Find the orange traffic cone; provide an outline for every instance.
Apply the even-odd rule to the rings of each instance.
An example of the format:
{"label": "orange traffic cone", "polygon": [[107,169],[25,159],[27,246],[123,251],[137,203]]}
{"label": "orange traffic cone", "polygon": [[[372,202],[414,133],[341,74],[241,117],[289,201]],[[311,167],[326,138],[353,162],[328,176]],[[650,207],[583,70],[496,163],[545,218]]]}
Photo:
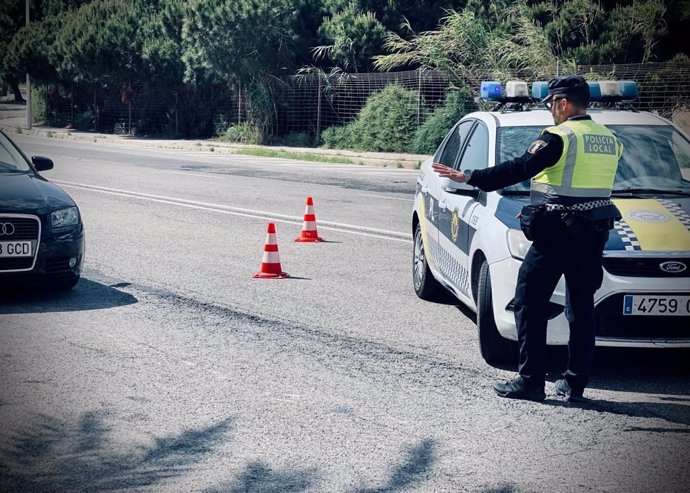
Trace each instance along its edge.
{"label": "orange traffic cone", "polygon": [[288,273],[282,271],[279,256],[278,246],[276,238],[276,229],[274,223],[268,223],[267,234],[264,248],[263,259],[259,271],[252,277],[257,278],[283,278],[290,277]]}
{"label": "orange traffic cone", "polygon": [[313,197],[309,196],[306,201],[306,206],[302,231],[300,236],[294,241],[299,242],[321,242],[326,240],[318,236],[316,224],[316,217],[314,211]]}

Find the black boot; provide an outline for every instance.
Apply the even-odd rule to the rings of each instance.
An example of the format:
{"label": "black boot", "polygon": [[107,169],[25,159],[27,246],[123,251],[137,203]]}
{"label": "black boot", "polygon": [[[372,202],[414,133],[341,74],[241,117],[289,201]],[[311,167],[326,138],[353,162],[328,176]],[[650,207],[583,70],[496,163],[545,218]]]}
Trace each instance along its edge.
{"label": "black boot", "polygon": [[572,387],[566,379],[560,379],[555,382],[555,388],[557,396],[565,397],[568,402],[580,402],[584,401],[583,393],[584,389],[576,388]]}
{"label": "black boot", "polygon": [[496,393],[501,397],[534,401],[543,401],[545,398],[544,386],[531,386],[519,375],[512,380],[505,383],[498,383],[493,386]]}

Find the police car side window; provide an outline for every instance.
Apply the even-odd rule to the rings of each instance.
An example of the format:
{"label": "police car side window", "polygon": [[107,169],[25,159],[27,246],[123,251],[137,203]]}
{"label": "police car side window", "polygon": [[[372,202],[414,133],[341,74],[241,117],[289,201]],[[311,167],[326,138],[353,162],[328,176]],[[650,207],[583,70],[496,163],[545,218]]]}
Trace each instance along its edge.
{"label": "police car side window", "polygon": [[466,121],[459,124],[453,131],[444,148],[438,161],[442,164],[452,167],[456,161],[458,153],[467,135],[473,124],[473,121]]}
{"label": "police car side window", "polygon": [[470,138],[457,168],[462,170],[471,169],[482,169],[487,167],[488,163],[489,138],[487,129],[481,122],[475,128]]}

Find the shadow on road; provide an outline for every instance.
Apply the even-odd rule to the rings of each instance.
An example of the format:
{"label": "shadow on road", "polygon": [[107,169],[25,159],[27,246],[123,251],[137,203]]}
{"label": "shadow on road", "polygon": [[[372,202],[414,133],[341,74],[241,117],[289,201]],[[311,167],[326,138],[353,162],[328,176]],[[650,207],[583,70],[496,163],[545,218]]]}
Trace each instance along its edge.
{"label": "shadow on road", "polygon": [[408,451],[406,459],[392,471],[391,476],[386,484],[377,488],[370,488],[358,490],[358,493],[382,493],[397,492],[417,485],[426,480],[430,473],[435,459],[435,450],[436,446],[434,441],[427,439],[422,442]]}
{"label": "shadow on road", "polygon": [[[561,400],[544,400],[545,404],[558,407],[570,407],[638,418],[645,418],[660,419],[666,422],[690,426],[690,403],[682,404],[662,402],[643,401],[635,402],[616,402],[603,399],[588,399],[579,403],[571,403]],[[660,427],[649,428],[629,427],[623,432],[642,431],[664,433],[675,433],[690,434],[690,428],[684,428],[672,427],[668,428]]]}
{"label": "shadow on road", "polygon": [[103,491],[120,490],[155,485],[185,474],[224,440],[233,420],[229,418],[213,425],[197,429],[191,429],[179,434],[155,439],[152,445],[135,447],[130,451],[119,453],[114,450],[107,437],[108,429],[97,415],[89,413],[83,415],[76,427],[64,422],[41,414],[34,423],[27,423],[27,430],[11,437],[7,444],[0,447],[0,491]]}
{"label": "shadow on road", "polygon": [[41,290],[26,288],[16,289],[10,292],[6,291],[0,291],[0,314],[19,314],[76,311],[105,309],[133,304],[138,301],[134,296],[109,286],[82,278],[75,288],[70,291],[59,291]]}
{"label": "shadow on road", "polygon": [[313,488],[313,484],[317,475],[315,471],[275,471],[261,461],[258,461],[248,464],[236,480],[230,482],[219,487],[206,490],[207,493],[265,493],[276,492],[287,493],[309,491]]}
{"label": "shadow on road", "polygon": [[[155,489],[168,488],[174,483],[167,483],[192,471],[195,465],[207,459],[216,447],[227,441],[235,419],[231,417],[209,426],[187,430],[179,434],[154,439],[150,446],[138,444],[125,451],[109,441],[109,434],[113,431],[98,413],[85,413],[75,425],[46,415],[40,415],[24,423],[25,429],[14,432],[0,447],[0,491],[109,491],[141,488],[147,486]],[[316,469],[288,471],[276,471],[262,461],[252,461],[233,479],[216,487],[210,488],[206,492],[259,493],[278,492],[285,493],[309,490],[317,487],[322,480]],[[382,486],[356,490],[360,493],[382,493],[395,492],[420,485],[429,478],[436,456],[436,442],[426,439],[405,452],[401,463],[392,467],[390,476]]]}

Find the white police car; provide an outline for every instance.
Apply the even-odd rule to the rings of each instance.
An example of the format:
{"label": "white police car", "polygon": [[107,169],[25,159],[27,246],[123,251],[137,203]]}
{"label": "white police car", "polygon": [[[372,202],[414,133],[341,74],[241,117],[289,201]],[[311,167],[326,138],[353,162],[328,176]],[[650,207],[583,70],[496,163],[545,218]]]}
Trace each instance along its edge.
{"label": "white police car", "polygon": [[[534,83],[530,99],[526,82],[512,81],[506,85],[506,96],[497,82],[482,83],[482,98],[502,102],[498,111],[472,113],[460,120],[448,134],[434,155],[420,167],[411,224],[414,236],[413,281],[417,296],[427,300],[439,299],[446,289],[476,313],[481,354],[491,364],[508,363],[513,356],[517,334],[513,309],[513,301],[518,270],[530,244],[521,231],[517,215],[529,198],[529,181],[489,193],[440,177],[431,170],[431,163],[437,162],[462,170],[491,166],[523,154],[544,128],[554,124],[550,111],[530,106],[530,102],[546,95],[546,83]],[[588,112],[594,120],[607,126],[624,144],[625,150],[617,171],[612,198],[624,217],[610,232],[604,255],[604,281],[595,296],[598,325],[596,343],[600,346],[657,347],[690,347],[690,182],[683,177],[690,174],[690,139],[668,120],[650,113],[633,111],[625,102],[637,97],[637,86],[629,81],[601,81],[590,84],[593,103]],[[564,315],[565,284],[562,278],[551,298],[547,342],[552,345],[566,345],[569,337],[568,325]]]}

